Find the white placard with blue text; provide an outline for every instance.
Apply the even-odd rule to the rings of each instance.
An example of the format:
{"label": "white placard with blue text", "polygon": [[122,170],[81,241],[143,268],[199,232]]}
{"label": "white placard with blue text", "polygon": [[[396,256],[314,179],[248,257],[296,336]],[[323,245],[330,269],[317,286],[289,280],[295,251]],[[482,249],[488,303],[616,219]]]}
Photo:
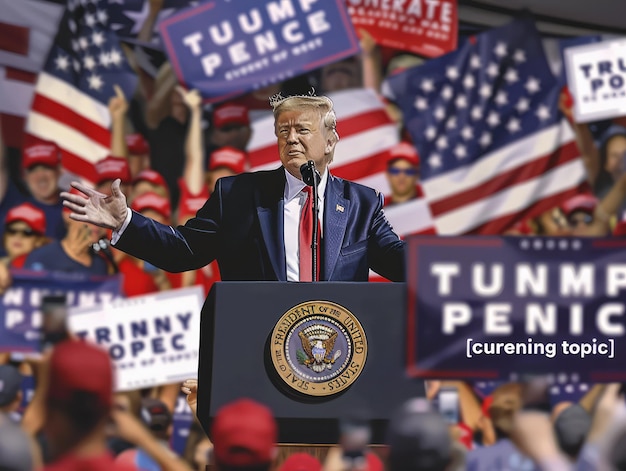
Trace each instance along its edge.
{"label": "white placard with blue text", "polygon": [[626,115],[626,39],[619,39],[572,47],[565,49],[566,70],[569,89],[574,98],[574,120],[579,123],[611,118]]}
{"label": "white placard with blue text", "polygon": [[204,299],[202,287],[196,286],[142,296],[134,297],[90,308],[76,308],[71,310],[68,323],[71,331],[77,336],[93,341],[108,351],[114,366],[117,392],[179,382],[197,377],[199,349],[200,315]]}

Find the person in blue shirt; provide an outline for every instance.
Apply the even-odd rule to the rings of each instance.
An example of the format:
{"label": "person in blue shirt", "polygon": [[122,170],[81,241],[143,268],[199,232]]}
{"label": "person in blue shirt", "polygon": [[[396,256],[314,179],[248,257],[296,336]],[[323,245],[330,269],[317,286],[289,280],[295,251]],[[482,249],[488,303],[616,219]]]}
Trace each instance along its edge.
{"label": "person in blue shirt", "polygon": [[64,210],[62,216],[67,228],[67,234],[63,239],[52,242],[31,252],[24,263],[24,269],[76,273],[81,273],[87,275],[107,275],[109,271],[106,260],[93,252],[92,245],[104,236],[104,231],[94,226],[79,222],[69,218],[69,210]]}

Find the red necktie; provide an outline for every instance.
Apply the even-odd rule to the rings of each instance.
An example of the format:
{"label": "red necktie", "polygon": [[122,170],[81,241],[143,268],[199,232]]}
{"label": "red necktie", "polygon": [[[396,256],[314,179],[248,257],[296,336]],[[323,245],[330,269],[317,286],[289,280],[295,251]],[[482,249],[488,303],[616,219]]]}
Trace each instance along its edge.
{"label": "red necktie", "polygon": [[[299,275],[300,281],[308,282],[312,282],[312,236],[313,230],[312,199],[312,187],[306,185],[302,190],[307,194],[307,198],[301,212],[300,219],[299,244]],[[321,242],[319,224],[318,225],[317,266],[317,278],[319,281],[320,263],[319,250]]]}

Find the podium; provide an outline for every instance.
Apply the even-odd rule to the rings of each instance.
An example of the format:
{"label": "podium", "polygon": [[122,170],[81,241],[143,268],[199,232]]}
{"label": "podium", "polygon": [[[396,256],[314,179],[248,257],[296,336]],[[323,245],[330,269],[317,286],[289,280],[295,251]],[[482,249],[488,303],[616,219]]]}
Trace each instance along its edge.
{"label": "podium", "polygon": [[278,420],[281,443],[300,443],[321,444],[336,443],[338,436],[338,419],[356,407],[367,410],[373,426],[373,443],[384,443],[386,423],[399,405],[411,397],[424,396],[424,381],[407,378],[405,373],[406,299],[406,285],[402,283],[336,283],[222,282],[214,285],[203,308],[201,324],[198,399],[198,418],[205,431],[210,431],[211,420],[220,406],[239,398],[251,398],[269,406]]}

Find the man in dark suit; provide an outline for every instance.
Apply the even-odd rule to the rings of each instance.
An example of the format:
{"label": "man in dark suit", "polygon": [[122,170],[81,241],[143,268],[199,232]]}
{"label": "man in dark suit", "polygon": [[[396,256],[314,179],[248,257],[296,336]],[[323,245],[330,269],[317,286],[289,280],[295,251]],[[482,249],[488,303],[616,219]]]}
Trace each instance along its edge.
{"label": "man in dark suit", "polygon": [[369,268],[394,281],[405,280],[404,245],[384,217],[382,196],[373,189],[332,176],[328,171],[339,137],[336,131],[336,119],[331,100],[322,96],[297,96],[284,98],[278,95],[271,100],[274,111],[276,133],[282,167],[275,170],[243,174],[218,180],[214,193],[199,212],[183,226],[174,228],[160,224],[128,209],[118,181],[112,185],[112,194],[109,198],[79,183],[71,184],[88,196],[84,197],[64,193],[65,205],[73,211],[71,218],[113,229],[113,244],[118,248],[165,270],[176,272],[200,268],[217,258],[223,280],[309,281],[312,275],[303,260],[310,256],[311,249],[301,239],[302,218],[310,206],[310,199],[300,173],[301,166],[312,159],[321,175],[319,197],[321,237],[319,279],[330,281],[367,281]]}

